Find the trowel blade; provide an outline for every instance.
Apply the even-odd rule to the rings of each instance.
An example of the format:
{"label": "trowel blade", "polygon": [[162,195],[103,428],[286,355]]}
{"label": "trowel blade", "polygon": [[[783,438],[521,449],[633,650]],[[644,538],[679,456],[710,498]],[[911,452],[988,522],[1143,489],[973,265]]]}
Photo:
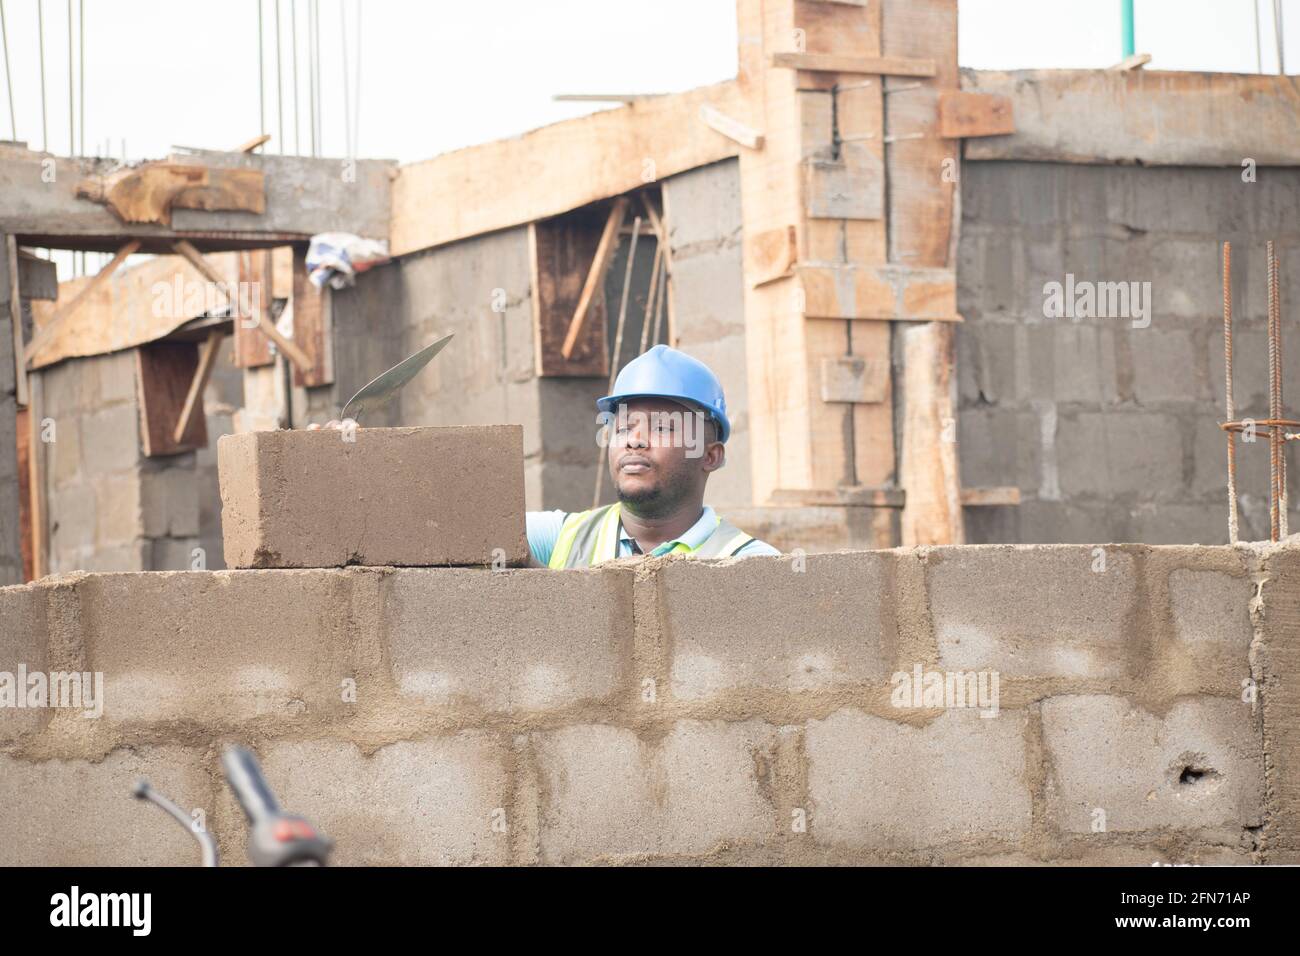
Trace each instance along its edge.
{"label": "trowel blade", "polygon": [[438,354],[453,337],[455,333],[451,333],[411,355],[377,377],[358,391],[345,405],[340,417],[359,421],[362,415],[386,404],[417,374]]}

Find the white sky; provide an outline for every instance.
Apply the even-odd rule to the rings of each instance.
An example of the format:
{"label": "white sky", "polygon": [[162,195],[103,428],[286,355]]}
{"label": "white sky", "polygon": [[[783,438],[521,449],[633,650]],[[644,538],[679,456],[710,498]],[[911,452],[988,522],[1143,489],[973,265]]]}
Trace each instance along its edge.
{"label": "white sky", "polygon": [[[413,161],[599,109],[591,104],[554,103],[552,93],[669,92],[715,82],[735,75],[735,0],[365,0],[362,11],[359,155]],[[231,149],[259,132],[257,0],[82,0],[85,20],[85,153],[125,152],[133,159],[162,156],[172,144]],[[1120,59],[1120,0],[960,0],[960,58],[962,65],[985,69],[1105,67]],[[1277,71],[1270,0],[1136,0],[1136,49],[1153,54],[1152,68],[1256,72],[1254,4],[1259,4],[1264,71]],[[18,138],[42,148],[36,0],[4,0]],[[324,154],[345,154],[341,11],[346,8],[349,65],[355,77],[358,0],[320,0]],[[68,0],[44,0],[48,149],[68,153]],[[280,0],[286,143],[273,139],[268,149],[295,153],[290,15],[296,0]],[[278,135],[275,59],[275,0],[262,0],[266,58],[267,130]],[[307,0],[298,0],[300,149],[308,153]],[[1300,0],[1284,0],[1284,32],[1291,73],[1300,72]],[[0,139],[10,135],[7,103],[0,99]]]}

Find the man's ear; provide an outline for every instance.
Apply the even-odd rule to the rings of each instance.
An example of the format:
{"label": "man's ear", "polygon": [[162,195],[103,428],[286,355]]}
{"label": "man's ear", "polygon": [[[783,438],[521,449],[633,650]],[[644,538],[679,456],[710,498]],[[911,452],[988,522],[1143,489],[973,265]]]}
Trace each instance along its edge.
{"label": "man's ear", "polygon": [[707,474],[724,467],[726,454],[724,444],[719,441],[712,441],[706,447],[703,459],[703,469]]}

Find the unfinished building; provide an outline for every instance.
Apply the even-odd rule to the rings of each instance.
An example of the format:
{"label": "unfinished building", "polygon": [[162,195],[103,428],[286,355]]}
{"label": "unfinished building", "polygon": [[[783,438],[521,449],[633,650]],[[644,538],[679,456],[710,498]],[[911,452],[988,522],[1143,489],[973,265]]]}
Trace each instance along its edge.
{"label": "unfinished building", "polygon": [[[0,583],[38,582],[0,591],[0,668],[104,673],[105,717],[31,710],[0,711],[3,862],[188,862],[190,847],[116,795],[142,770],[227,826],[226,857],[240,856],[232,803],[211,781],[222,741],[251,741],[286,800],[339,838],[344,862],[1296,862],[1300,848],[1295,652],[1284,639],[1300,611],[1295,545],[1227,547],[1221,241],[1236,248],[1237,410],[1268,418],[1263,241],[1274,240],[1285,264],[1300,250],[1300,91],[1292,77],[1123,71],[958,71],[956,0],[738,0],[739,76],[408,165],[200,151],[118,170],[6,146],[0,160],[0,276],[0,414]],[[709,501],[734,522],[795,556],[715,563],[669,560],[575,572],[435,567],[224,570],[216,440],[328,420],[369,379],[447,331],[457,335],[445,355],[362,427],[520,425],[523,508],[582,510],[603,495],[594,403],[619,365],[659,341],[705,360],[723,379],[735,429]],[[314,290],[305,275],[306,241],[331,229],[388,240],[392,257],[345,289]],[[922,700],[900,709],[897,676],[995,672],[1003,684],[997,717]],[[96,278],[58,284],[26,247],[167,254]],[[1241,539],[1269,538],[1268,455],[1241,451]],[[1050,314],[1050,284],[1123,285],[1124,306]],[[259,290],[242,304],[157,292],[220,285]],[[389,563],[491,565],[491,545],[517,555],[505,530],[473,560],[438,556]],[[38,847],[20,837],[81,816],[98,821]],[[425,829],[407,828],[411,805],[441,807]],[[1300,269],[1283,269],[1281,300],[1296,301]],[[38,808],[21,796],[39,784],[55,796]]]}

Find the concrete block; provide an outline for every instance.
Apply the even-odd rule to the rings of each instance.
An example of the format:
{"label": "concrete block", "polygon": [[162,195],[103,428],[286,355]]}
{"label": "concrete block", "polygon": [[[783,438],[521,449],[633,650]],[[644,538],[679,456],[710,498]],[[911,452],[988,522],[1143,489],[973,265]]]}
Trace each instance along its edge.
{"label": "concrete block", "polygon": [[49,517],[51,555],[66,555],[93,550],[96,538],[97,506],[96,496],[92,487],[88,485],[71,485],[50,492],[47,498],[47,509]]}
{"label": "concrete block", "polygon": [[1170,463],[1181,463],[1182,442],[1177,419],[1168,414],[1111,412],[1107,413],[1082,412],[1077,414],[1061,413],[1056,455],[1060,466],[1060,489],[1067,497],[1092,495],[1107,496],[1133,492],[1146,499],[1178,497],[1182,492],[1181,469],[1170,467]]}
{"label": "concrete block", "polygon": [[86,470],[93,475],[103,475],[137,467],[142,458],[138,427],[139,416],[134,406],[127,404],[110,407],[85,415],[81,422],[82,448]]}
{"label": "concrete block", "polygon": [[0,802],[7,810],[0,815],[0,866],[195,866],[200,861],[200,849],[191,835],[157,808],[131,797],[133,784],[142,777],[188,812],[200,808],[212,814],[212,779],[204,769],[201,751],[177,746],[147,746],[113,751],[101,761],[78,759],[33,761],[0,754]]}
{"label": "concrete block", "polygon": [[59,571],[84,570],[90,572],[112,573],[119,572],[134,572],[151,570],[151,545],[148,539],[138,538],[130,542],[114,545],[98,545],[88,550],[75,552],[64,557],[60,564],[51,570]]}
{"label": "concrete block", "polygon": [[149,559],[148,570],[156,571],[187,570],[217,570],[206,565],[194,568],[194,549],[200,547],[200,539],[196,536],[179,538],[156,538],[148,540],[148,549]]}
{"label": "concrete block", "polygon": [[149,538],[198,536],[199,530],[199,484],[193,454],[167,460],[159,466],[158,462],[152,461],[141,471],[141,500],[143,515],[143,534]]}
{"label": "concrete block", "polygon": [[[85,465],[81,451],[81,436],[80,419],[76,416],[65,416],[54,421],[54,441],[48,444],[46,453],[48,457],[50,480],[54,487],[75,483],[83,479]],[[37,435],[42,432],[38,428]]]}
{"label": "concrete block", "polygon": [[107,407],[121,403],[135,406],[138,400],[137,391],[137,358],[134,348],[91,358],[85,361],[94,365],[98,389],[93,401],[87,404],[90,409],[99,405]]}
{"label": "concrete block", "polygon": [[984,718],[974,709],[949,709],[923,728],[899,723],[845,708],[807,725],[805,751],[807,755],[810,831],[817,843],[888,849],[917,849],[962,842],[1017,841],[1028,832],[1031,816],[1031,801],[1026,766],[1025,711],[1001,711],[997,717]]}
{"label": "concrete block", "polygon": [[1055,826],[1066,833],[1092,833],[1097,809],[1104,811],[1106,832],[1258,826],[1261,820],[1264,776],[1261,732],[1254,724],[1250,705],[1237,700],[1205,697],[1178,700],[1165,715],[1152,714],[1121,697],[1098,695],[1052,697],[1042,703],[1043,736],[1052,771],[1047,792],[1048,813]]}
{"label": "concrete block", "polygon": [[47,671],[48,665],[45,589],[31,586],[0,587],[0,681],[6,684],[14,697],[0,707],[0,743],[12,741],[25,734],[43,728],[49,721],[53,712],[48,708],[16,707],[20,696],[25,700],[27,688],[20,677],[20,671],[30,674]]}
{"label": "concrete block", "polygon": [[449,568],[424,570],[406,569],[385,577],[383,585],[383,630],[390,643],[394,680],[403,696],[438,705],[454,704],[494,711],[534,710],[569,706],[610,697],[617,691],[632,654],[632,573],[607,569],[557,572],[540,569],[500,571]]}
{"label": "concrete block", "polygon": [[1154,321],[1151,328],[1133,330],[1133,347],[1131,351],[1133,365],[1135,397],[1140,405],[1173,402],[1190,405],[1199,400],[1204,401],[1209,399],[1208,385],[1198,374],[1198,362],[1201,352],[1196,346],[1191,332],[1186,330],[1156,328]]}
{"label": "concrete block", "polygon": [[141,480],[138,472],[127,471],[118,474],[98,475],[93,478],[93,494],[95,505],[95,540],[98,547],[129,543],[143,535],[144,517],[141,501]]}
{"label": "concrete block", "polygon": [[342,702],[341,681],[354,676],[348,644],[348,626],[371,629],[377,622],[353,618],[359,612],[350,606],[351,578],[345,571],[263,572],[202,572],[178,571],[145,575],[117,574],[92,575],[78,583],[88,669],[105,673],[104,720],[121,721],[211,720],[240,721],[271,714],[283,718],[339,713],[352,705]]}
{"label": "concrete block", "polygon": [[603,725],[580,725],[564,727],[533,736],[542,798],[539,834],[541,863],[550,864],[704,854],[739,842],[763,842],[777,837],[776,810],[769,796],[777,730],[758,720],[742,722],[680,721],[661,739],[645,740],[629,729]]}
{"label": "concrete block", "polygon": [[229,567],[330,567],[350,564],[412,566],[489,564],[498,558],[513,566],[528,563],[524,523],[522,433],[518,425],[412,428],[263,432],[223,436],[218,445],[225,559]]}
{"label": "concrete block", "polygon": [[[335,842],[331,865],[392,866],[502,865],[509,862],[509,835],[512,825],[506,748],[492,735],[468,731],[453,737],[392,743],[367,756],[353,744],[336,740],[268,743],[258,756],[269,784],[286,810],[304,815]],[[225,859],[231,863],[246,863],[246,829],[233,797],[223,796],[221,843]]]}
{"label": "concrete block", "polygon": [[707,564],[687,559],[666,562],[658,574],[663,640],[672,648],[671,687],[674,698],[700,699],[737,690],[755,688],[782,691],[822,690],[886,677],[891,670],[896,637],[890,594],[889,554],[883,551],[805,557],[802,572],[790,557],[759,557]]}
{"label": "concrete block", "polygon": [[1175,569],[1169,576],[1169,589],[1174,628],[1178,639],[1191,645],[1208,645],[1247,650],[1255,634],[1249,612],[1249,605],[1255,590],[1253,582],[1245,576],[1234,577],[1222,572]]}
{"label": "concrete block", "polygon": [[953,670],[994,670],[1006,677],[1118,677],[1127,671],[1133,649],[1127,637],[1127,619],[1138,599],[1138,581],[1133,559],[1120,550],[1072,546],[985,546],[937,549],[931,553],[928,570],[930,602],[941,667]]}

